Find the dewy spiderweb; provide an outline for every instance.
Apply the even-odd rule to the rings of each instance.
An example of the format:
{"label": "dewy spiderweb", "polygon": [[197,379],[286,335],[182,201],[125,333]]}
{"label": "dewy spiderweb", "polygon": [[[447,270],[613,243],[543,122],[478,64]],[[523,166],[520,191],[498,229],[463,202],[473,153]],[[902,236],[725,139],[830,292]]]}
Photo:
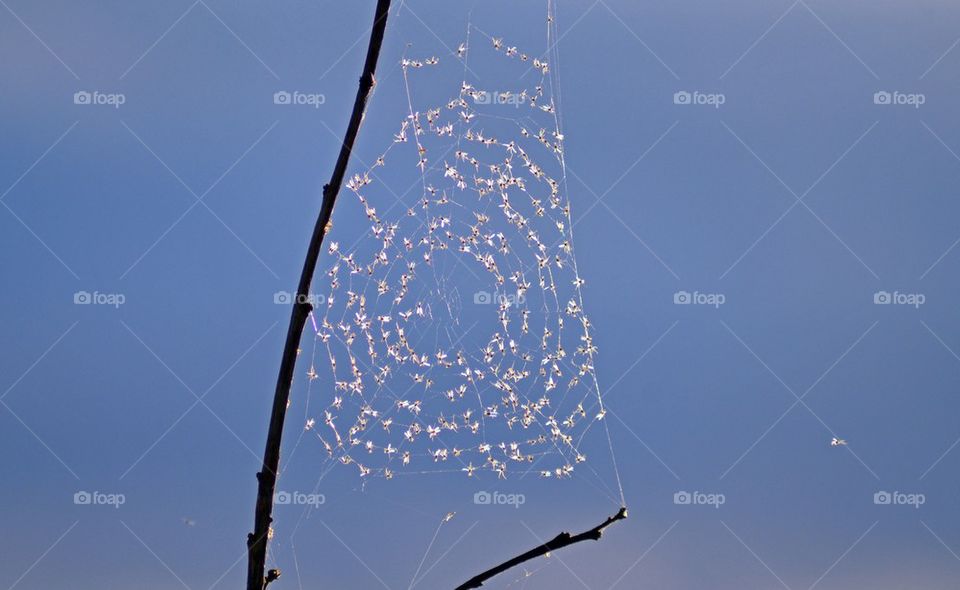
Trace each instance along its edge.
{"label": "dewy spiderweb", "polygon": [[[486,470],[501,478],[526,472],[549,478],[568,478],[587,458],[580,444],[606,413],[593,366],[597,349],[581,296],[582,279],[576,267],[556,81],[552,73],[553,54],[537,58],[472,26],[465,41],[448,57],[405,57],[401,64],[407,110],[391,142],[369,167],[350,178],[333,219],[363,218],[369,230],[357,239],[332,229],[323,274],[315,283],[315,307],[309,325],[313,331],[304,440],[315,438],[330,459],[351,467],[363,478],[450,471],[470,476]],[[424,76],[435,86],[445,67],[453,69],[452,96],[432,105],[416,89]],[[472,69],[489,61],[500,87],[479,86]],[[396,194],[405,174],[413,179],[415,202]],[[552,13],[548,14],[548,37],[556,35]]]}

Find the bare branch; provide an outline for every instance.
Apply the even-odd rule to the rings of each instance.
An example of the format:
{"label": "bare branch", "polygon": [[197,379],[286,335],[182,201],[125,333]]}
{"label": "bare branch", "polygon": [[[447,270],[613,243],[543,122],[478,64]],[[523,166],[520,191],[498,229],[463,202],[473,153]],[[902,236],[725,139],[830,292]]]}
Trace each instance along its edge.
{"label": "bare branch", "polygon": [[267,543],[272,520],[273,498],[279,464],[283,427],[296,360],[303,329],[312,307],[309,303],[309,290],[336,199],[341,187],[355,140],[362,122],[368,98],[375,83],[375,72],[385,32],[390,0],[378,0],[366,58],[351,116],[330,182],[323,187],[323,199],[307,252],[292,310],[276,387],[261,472],[257,473],[258,489],[255,513],[254,532],[248,535],[248,565],[247,590],[264,590],[265,586],[279,577],[279,570],[271,570],[268,576],[264,577]]}
{"label": "bare branch", "polygon": [[567,532],[562,532],[551,540],[503,563],[479,574],[456,588],[456,590],[468,590],[480,588],[484,582],[495,576],[534,558],[545,555],[553,551],[587,540],[600,540],[604,529],[615,522],[626,518],[628,514],[626,507],[621,507],[617,514],[607,518],[603,523],[589,530],[573,536]]}

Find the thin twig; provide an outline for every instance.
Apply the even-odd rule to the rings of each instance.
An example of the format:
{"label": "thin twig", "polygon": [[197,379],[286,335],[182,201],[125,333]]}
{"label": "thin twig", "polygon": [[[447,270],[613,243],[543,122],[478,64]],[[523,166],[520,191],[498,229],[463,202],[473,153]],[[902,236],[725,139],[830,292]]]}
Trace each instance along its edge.
{"label": "thin twig", "polygon": [[254,532],[248,535],[248,567],[247,590],[262,590],[280,575],[279,570],[271,570],[269,577],[264,575],[267,545],[272,519],[273,500],[279,464],[283,427],[296,360],[303,329],[312,307],[309,302],[310,286],[336,199],[342,185],[354,143],[358,134],[370,93],[375,83],[374,75],[385,32],[390,0],[378,0],[365,62],[351,116],[330,182],[323,187],[323,199],[307,252],[292,310],[276,386],[261,472],[257,473],[258,487],[255,515]]}
{"label": "thin twig", "polygon": [[479,574],[456,588],[456,590],[469,590],[479,588],[489,579],[514,567],[537,557],[545,555],[553,551],[587,540],[599,540],[605,528],[614,523],[627,517],[627,510],[624,506],[616,514],[607,518],[603,523],[589,530],[576,535],[564,531],[551,540],[503,563]]}

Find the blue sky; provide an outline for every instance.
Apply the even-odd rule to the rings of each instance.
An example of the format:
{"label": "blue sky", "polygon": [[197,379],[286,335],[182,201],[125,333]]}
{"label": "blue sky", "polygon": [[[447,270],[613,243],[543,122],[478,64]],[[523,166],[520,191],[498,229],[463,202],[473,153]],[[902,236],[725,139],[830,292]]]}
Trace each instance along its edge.
{"label": "blue sky", "polygon": [[[577,258],[598,346],[597,371],[631,518],[611,528],[602,543],[568,550],[489,584],[491,588],[902,588],[949,588],[959,573],[960,320],[954,310],[958,292],[960,151],[957,5],[946,2],[629,2],[560,1],[558,16],[562,108]],[[289,308],[273,303],[274,292],[292,289],[353,99],[373,3],[295,2],[280,7],[218,1],[164,3],[3,1],[0,6],[0,259],[4,329],[0,341],[0,443],[3,449],[2,515],[0,588],[222,588],[242,585],[258,465]],[[429,476],[361,484],[352,469],[334,469],[316,488],[326,501],[315,510],[279,506],[273,559],[286,573],[276,587],[397,588],[410,586],[422,558],[420,588],[445,588],[564,529],[586,529],[617,509],[587,478],[555,481]],[[408,0],[392,11],[375,94],[356,154],[369,161],[389,142],[405,110],[398,62],[404,51],[447,58],[472,25],[535,52],[545,48],[544,2],[455,3]],[[295,455],[286,485],[310,493],[324,467],[317,449]],[[524,494],[522,507],[476,505],[478,491]],[[273,104],[275,91],[323,94],[320,107]],[[605,436],[586,442],[607,485],[612,487]],[[124,104],[74,104],[77,91],[123,96]],[[74,503],[78,491],[123,497],[122,506]],[[674,303],[682,295],[723,297],[720,306]],[[724,500],[720,506],[675,502],[683,492]],[[360,235],[365,226],[344,217],[336,231]],[[96,293],[104,304],[74,304],[77,292]],[[425,85],[422,91],[446,97],[450,89]],[[847,447],[830,447],[834,435],[850,441]]]}

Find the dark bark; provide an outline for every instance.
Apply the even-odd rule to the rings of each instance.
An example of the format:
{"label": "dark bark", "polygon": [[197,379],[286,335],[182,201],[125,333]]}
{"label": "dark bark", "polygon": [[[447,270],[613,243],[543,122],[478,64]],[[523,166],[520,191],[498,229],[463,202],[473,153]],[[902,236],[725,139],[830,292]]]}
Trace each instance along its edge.
{"label": "dark bark", "polygon": [[607,518],[603,523],[585,532],[575,535],[565,532],[561,533],[551,540],[503,563],[479,574],[456,588],[456,590],[468,590],[480,588],[484,582],[495,576],[527,561],[585,540],[599,540],[605,528],[617,521],[627,518],[627,509],[623,506],[616,514]]}
{"label": "dark bark", "polygon": [[272,520],[273,499],[279,465],[283,427],[299,345],[305,323],[312,309],[309,300],[310,287],[337,196],[343,183],[353,146],[363,119],[368,97],[375,83],[375,71],[384,36],[390,0],[378,0],[365,62],[351,116],[330,182],[323,187],[322,203],[307,252],[293,306],[275,391],[262,468],[257,474],[258,490],[255,513],[254,531],[248,535],[248,565],[247,590],[262,590],[280,575],[278,570],[271,570],[269,577],[264,574],[268,536]]}

